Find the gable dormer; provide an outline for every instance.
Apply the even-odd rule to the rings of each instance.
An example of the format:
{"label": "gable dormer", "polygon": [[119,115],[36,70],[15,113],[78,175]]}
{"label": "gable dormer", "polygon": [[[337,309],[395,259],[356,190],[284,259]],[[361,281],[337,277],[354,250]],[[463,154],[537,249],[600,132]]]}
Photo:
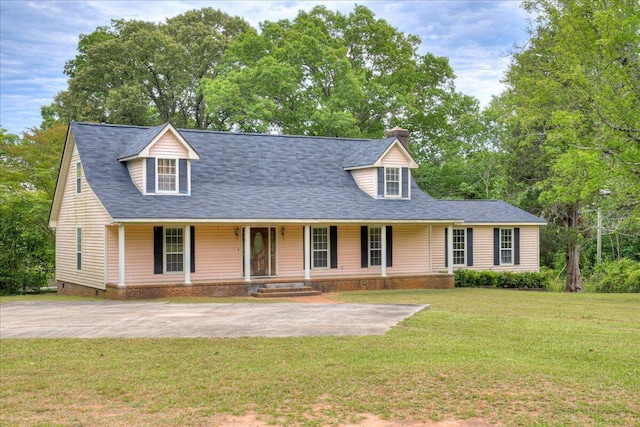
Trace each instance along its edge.
{"label": "gable dormer", "polygon": [[141,131],[138,135],[129,142],[126,152],[119,160],[127,165],[131,179],[141,193],[148,195],[189,195],[191,191],[191,160],[199,160],[199,155],[195,150],[172,125],[168,123]]}
{"label": "gable dormer", "polygon": [[343,165],[344,170],[350,171],[359,188],[373,198],[384,199],[411,199],[411,177],[410,170],[419,167],[408,151],[408,131],[397,128],[388,132],[386,139],[370,141],[364,141],[347,156]]}

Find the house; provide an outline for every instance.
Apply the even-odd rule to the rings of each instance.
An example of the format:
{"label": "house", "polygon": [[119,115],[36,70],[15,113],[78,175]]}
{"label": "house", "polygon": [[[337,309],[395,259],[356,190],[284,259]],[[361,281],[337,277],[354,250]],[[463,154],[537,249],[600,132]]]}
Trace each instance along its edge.
{"label": "house", "polygon": [[537,271],[539,267],[539,227],[545,221],[502,201],[436,200],[419,189],[410,174],[418,166],[408,151],[409,132],[396,128],[378,140],[252,134],[176,129],[169,124],[151,127],[80,123],[70,123],[50,217],[50,226],[56,230],[56,276],[59,293],[103,296],[116,299],[147,298],[182,295],[201,296],[249,295],[266,284],[303,283],[321,291],[405,288],[453,288],[453,270],[459,268],[507,271]]}

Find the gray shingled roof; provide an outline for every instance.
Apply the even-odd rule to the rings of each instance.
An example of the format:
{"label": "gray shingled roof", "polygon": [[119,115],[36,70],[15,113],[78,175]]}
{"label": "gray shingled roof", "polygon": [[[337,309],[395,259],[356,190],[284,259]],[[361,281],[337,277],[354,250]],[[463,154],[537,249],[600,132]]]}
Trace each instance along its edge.
{"label": "gray shingled roof", "polygon": [[129,142],[124,148],[125,151],[120,155],[119,159],[123,159],[131,157],[139,154],[153,139],[157,137],[162,130],[167,127],[167,123],[159,126],[152,127],[137,133]]}
{"label": "gray shingled roof", "polygon": [[231,133],[179,129],[180,134],[200,154],[200,159],[191,163],[191,195],[142,195],[131,181],[126,165],[117,160],[130,151],[129,144],[149,137],[153,128],[115,125],[72,123],[71,126],[87,182],[114,220],[150,219],[259,220],[404,221],[461,220],[472,222],[511,222],[544,223],[540,218],[505,203],[492,201],[438,201],[421,191],[412,179],[411,200],[376,200],[360,190],[349,172],[342,169],[345,162],[354,165],[359,163],[354,153],[363,153],[363,164],[370,160],[366,147],[373,145],[377,153],[386,142],[387,147],[394,139],[374,140]]}
{"label": "gray shingled roof", "polygon": [[365,144],[357,144],[352,151],[345,156],[342,166],[346,169],[372,165],[378,160],[395,140],[397,138],[387,138],[379,140],[370,140]]}

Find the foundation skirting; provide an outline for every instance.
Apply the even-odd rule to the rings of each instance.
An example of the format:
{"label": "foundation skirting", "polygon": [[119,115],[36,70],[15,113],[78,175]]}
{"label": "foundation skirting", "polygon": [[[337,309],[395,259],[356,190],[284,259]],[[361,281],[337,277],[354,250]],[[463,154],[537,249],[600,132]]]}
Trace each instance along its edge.
{"label": "foundation skirting", "polygon": [[341,292],[348,291],[371,290],[410,289],[447,289],[454,288],[454,276],[447,274],[428,274],[422,275],[384,277],[361,277],[313,279],[309,281],[271,278],[267,280],[255,279],[250,282],[242,281],[231,281],[211,283],[199,283],[191,285],[177,284],[128,285],[123,287],[108,283],[105,290],[63,281],[57,281],[57,293],[63,295],[90,296],[118,300],[139,300],[178,297],[218,297],[249,296],[267,283],[302,283],[322,292]]}

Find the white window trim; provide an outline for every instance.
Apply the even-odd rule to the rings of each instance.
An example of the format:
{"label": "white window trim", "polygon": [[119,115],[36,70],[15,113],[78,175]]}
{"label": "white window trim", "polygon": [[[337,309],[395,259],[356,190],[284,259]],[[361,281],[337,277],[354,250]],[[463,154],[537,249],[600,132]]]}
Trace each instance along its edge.
{"label": "white window trim", "polygon": [[[155,174],[155,190],[157,194],[179,194],[180,184],[180,176],[179,163],[180,165],[179,157],[164,156],[155,158],[154,172]],[[158,168],[159,160],[173,160],[175,163],[175,190],[159,190],[159,175]]]}
{"label": "white window trim", "polygon": [[76,227],[76,252],[75,250],[76,256],[76,270],[78,271],[82,271],[82,227]]}
{"label": "white window trim", "polygon": [[[368,246],[367,250],[368,256],[368,268],[375,268],[382,267],[382,263],[387,261],[382,259],[383,254],[382,241],[382,227],[373,227],[369,226],[368,229]],[[372,249],[371,244],[371,235],[373,229],[380,230],[380,249]],[[373,250],[380,251],[380,264],[376,265],[372,265],[371,260],[371,255]]]}
{"label": "white window trim", "polygon": [[[311,243],[311,269],[316,270],[326,270],[330,269],[331,265],[331,252],[330,231],[330,227],[326,226],[324,227],[311,227]],[[315,239],[314,230],[318,229],[324,229],[326,234],[326,243],[327,245],[326,250],[316,250],[314,245]],[[326,266],[319,267],[315,267],[315,254],[321,252],[326,252]]]}
{"label": "white window trim", "polygon": [[[384,166],[384,196],[386,198],[402,198],[403,191],[402,186],[402,168],[395,166]],[[398,175],[398,195],[392,194],[388,194],[387,187],[388,182],[387,179],[387,170],[396,168]]]}
{"label": "white window trim", "polygon": [[82,193],[82,165],[80,161],[79,161],[77,162],[76,163],[76,170],[75,183],[76,187],[75,191],[76,195],[81,195]]}
{"label": "white window trim", "polygon": [[[163,270],[164,274],[183,274],[185,270],[185,242],[184,227],[163,227]],[[182,253],[182,270],[171,271],[167,271],[167,255],[169,254],[167,251],[167,244],[166,235],[168,230],[180,230],[182,233],[182,252],[175,252],[175,254]]]}
{"label": "white window trim", "polygon": [[[500,228],[500,254],[499,252],[500,265],[510,266],[514,265],[514,228]],[[503,231],[510,230],[510,248],[503,248],[503,242],[502,235]],[[510,250],[510,256],[511,262],[503,262],[502,254],[503,250]]]}
{"label": "white window trim", "polygon": [[[452,262],[454,267],[465,267],[467,263],[467,237],[466,239],[467,232],[467,228],[452,228],[453,237],[452,258],[453,258]],[[456,259],[455,255],[456,251],[460,252],[460,249],[455,248],[455,231],[462,231],[462,241],[464,248],[462,251],[463,253],[463,263],[456,263],[455,260]]]}

